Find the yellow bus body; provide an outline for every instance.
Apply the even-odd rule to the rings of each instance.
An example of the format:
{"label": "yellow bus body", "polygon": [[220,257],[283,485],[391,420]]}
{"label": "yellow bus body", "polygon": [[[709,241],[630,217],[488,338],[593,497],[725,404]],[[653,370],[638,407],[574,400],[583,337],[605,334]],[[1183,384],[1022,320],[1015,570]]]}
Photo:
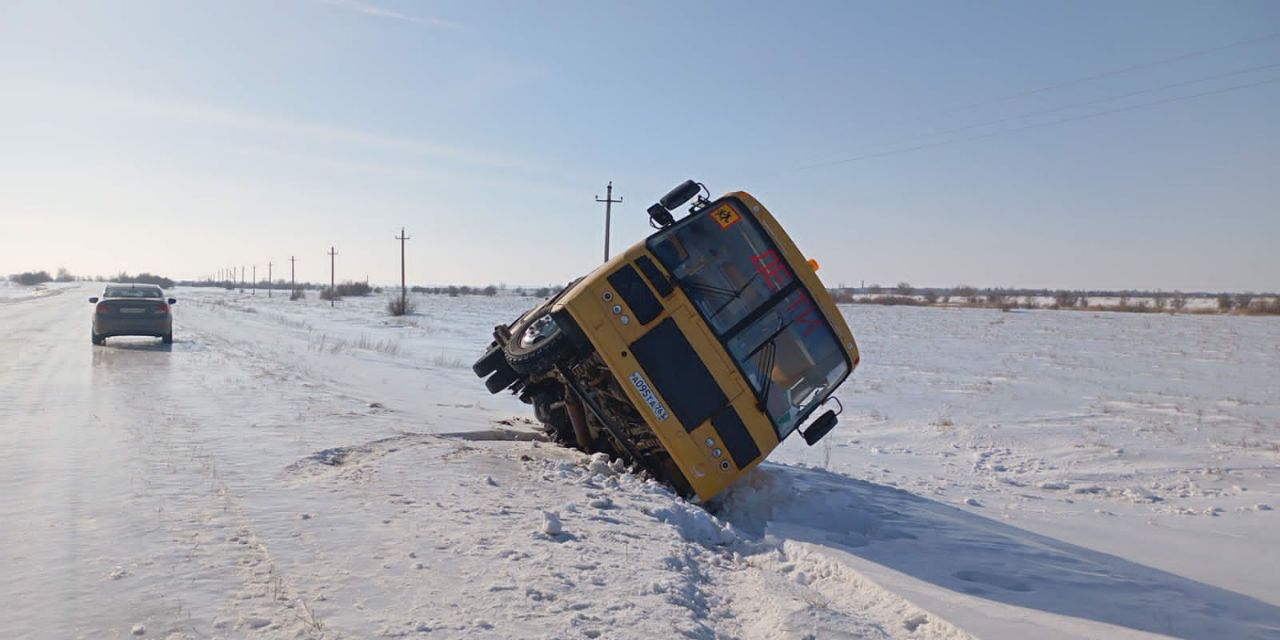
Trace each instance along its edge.
{"label": "yellow bus body", "polygon": [[[662,314],[643,326],[606,279],[609,274],[644,257],[657,262],[643,240],[615,256],[581,280],[556,302],[552,312],[564,311],[571,316],[599,354],[701,500],[706,500],[720,493],[765,459],[780,441],[769,417],[759,406],[754,392],[725,348],[679,286],[662,298]],[[660,408],[672,406],[650,381],[650,377],[631,352],[631,345],[657,324],[668,318],[672,320],[737,412],[760,454],[740,469],[726,452],[726,447],[709,418],[698,425],[681,425],[673,412],[656,413],[651,402],[655,397]],[[727,195],[738,200],[775,244],[794,276],[799,280],[847,353],[850,374],[859,362],[859,354],[853,334],[812,266],[771,213],[747,192],[735,192]],[[627,383],[638,373],[645,385]],[[647,386],[653,396],[648,398],[642,389]],[[655,295],[659,295],[651,282],[647,284]],[[706,215],[705,210],[692,215]]]}

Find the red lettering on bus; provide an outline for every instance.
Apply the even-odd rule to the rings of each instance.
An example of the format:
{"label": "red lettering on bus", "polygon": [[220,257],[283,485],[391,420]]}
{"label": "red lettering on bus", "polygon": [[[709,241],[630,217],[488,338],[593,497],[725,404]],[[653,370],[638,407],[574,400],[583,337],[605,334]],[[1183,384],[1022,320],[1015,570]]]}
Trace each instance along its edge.
{"label": "red lettering on bus", "polygon": [[759,274],[764,277],[766,285],[772,290],[777,290],[792,280],[792,275],[785,264],[775,250],[770,250],[752,257],[752,262]]}
{"label": "red lettering on bus", "polygon": [[808,295],[801,290],[787,308],[793,322],[799,326],[804,336],[808,337],[821,327],[821,319],[816,316],[816,306]]}

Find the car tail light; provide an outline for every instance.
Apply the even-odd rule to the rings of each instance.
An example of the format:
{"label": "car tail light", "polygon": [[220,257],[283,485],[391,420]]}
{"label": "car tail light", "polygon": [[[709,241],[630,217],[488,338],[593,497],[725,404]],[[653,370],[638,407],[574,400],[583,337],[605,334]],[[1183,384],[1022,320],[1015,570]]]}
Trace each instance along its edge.
{"label": "car tail light", "polygon": [[154,312],[157,314],[166,314],[169,312],[169,308],[167,304],[163,303],[157,305]]}
{"label": "car tail light", "polygon": [[98,304],[96,308],[96,313],[100,315],[104,315],[109,314],[110,310],[108,306],[102,304]]}

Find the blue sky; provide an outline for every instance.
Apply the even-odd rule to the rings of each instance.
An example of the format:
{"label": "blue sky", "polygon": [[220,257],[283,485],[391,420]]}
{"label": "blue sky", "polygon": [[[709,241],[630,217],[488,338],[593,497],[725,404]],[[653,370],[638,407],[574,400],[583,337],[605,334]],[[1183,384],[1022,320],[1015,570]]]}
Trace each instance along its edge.
{"label": "blue sky", "polygon": [[747,189],[772,209],[807,253],[821,260],[827,284],[889,284],[1236,290],[1280,290],[1280,4],[1273,2],[944,2],[722,3],[282,1],[274,2],[0,2],[0,273],[65,266],[76,273],[157,272],[195,278],[225,266],[281,264],[295,254],[301,279],[327,279],[327,247],[337,246],[339,278],[398,278],[397,230],[409,229],[409,279],[424,283],[561,283],[598,264],[604,215],[594,200],[610,179],[625,202],[614,210],[614,248],[640,240],[648,230],[643,210],[672,185],[692,176],[717,193]]}

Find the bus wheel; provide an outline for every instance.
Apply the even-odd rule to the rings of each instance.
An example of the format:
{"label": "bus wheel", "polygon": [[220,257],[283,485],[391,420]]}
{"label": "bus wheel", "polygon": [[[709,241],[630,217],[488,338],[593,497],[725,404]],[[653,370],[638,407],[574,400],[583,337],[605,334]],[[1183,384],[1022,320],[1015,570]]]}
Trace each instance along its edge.
{"label": "bus wheel", "polygon": [[521,374],[534,374],[548,371],[569,354],[570,348],[567,336],[551,316],[548,309],[545,307],[526,316],[511,329],[511,337],[504,349],[506,359],[512,369]]}
{"label": "bus wheel", "polygon": [[520,375],[511,369],[506,367],[501,367],[494,372],[485,381],[486,387],[491,394],[496,394],[508,388],[520,379]]}
{"label": "bus wheel", "polygon": [[504,365],[504,358],[502,349],[495,343],[473,364],[473,371],[477,376],[482,378],[487,376],[495,371],[499,368]]}

